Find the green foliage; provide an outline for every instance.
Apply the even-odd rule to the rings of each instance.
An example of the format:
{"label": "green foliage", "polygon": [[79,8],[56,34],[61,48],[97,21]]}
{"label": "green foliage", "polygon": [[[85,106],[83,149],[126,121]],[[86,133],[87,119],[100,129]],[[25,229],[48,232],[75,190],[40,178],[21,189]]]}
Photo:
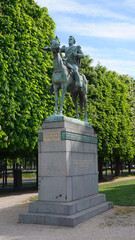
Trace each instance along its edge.
{"label": "green foliage", "polygon": [[65,101],[63,108],[63,113],[64,115],[69,117],[76,118],[75,106],[74,105],[71,97],[69,93],[66,93],[65,99],[64,103]]}
{"label": "green foliage", "polygon": [[36,173],[22,173],[22,177],[23,179],[26,178],[26,179],[31,178],[36,178]]}
{"label": "green foliage", "polygon": [[3,148],[6,147],[7,147],[7,143],[6,138],[7,140],[6,133],[4,131],[3,132],[0,125],[0,144]]}
{"label": "green foliage", "polygon": [[[52,114],[54,106],[53,102],[55,98],[45,89],[50,84],[53,67],[52,60],[52,53],[47,53],[41,50],[45,46],[50,46],[50,36],[54,37],[54,29],[55,25],[53,21],[49,16],[46,8],[41,8],[32,0],[0,0],[0,45],[1,49],[0,54],[0,153],[0,157],[10,157],[8,158],[26,157],[30,155],[37,145],[37,136],[38,130],[41,126],[43,120],[48,116]],[[134,97],[135,89],[134,80],[127,76],[123,76],[119,75],[115,72],[109,71],[104,67],[99,64],[95,67],[91,67],[92,60],[88,55],[82,61],[81,72],[85,74],[88,81],[88,92],[87,96],[88,102],[88,117],[90,122],[98,135],[98,147],[99,159],[107,159],[111,158],[115,161],[119,157],[121,161],[126,158],[127,160],[131,161],[134,155],[135,117],[134,105],[135,101]],[[70,95],[66,93],[66,98],[64,106],[64,114],[70,117],[75,117],[75,110]]]}
{"label": "green foliage", "polygon": [[106,194],[107,201],[112,201],[113,203],[113,204],[121,206],[135,206],[135,180],[127,180],[129,181],[124,180],[126,181],[121,181],[108,184],[108,183],[103,185],[99,185],[99,193],[103,193]]}
{"label": "green foliage", "polygon": [[[46,45],[50,45],[50,36],[54,36],[54,28],[55,24],[48,14],[47,9],[45,8],[41,8],[32,0],[0,0],[0,43],[1,47],[0,56],[0,124],[3,128],[0,132],[0,145],[1,151],[10,153],[17,153],[20,155],[24,155],[33,150],[37,142],[37,133],[44,118],[52,112],[53,105],[51,103],[53,99],[50,94],[46,91],[46,87],[50,84],[50,79],[52,71],[52,55],[44,53],[41,48]],[[8,147],[7,150],[4,148]]]}
{"label": "green foliage", "polygon": [[[135,180],[130,180],[126,181],[122,181],[101,185],[98,186],[99,190],[99,194],[100,193],[106,194],[107,201],[113,202],[114,205],[125,206],[135,206]],[[37,201],[38,199],[38,197],[36,196],[30,198],[30,202]]]}
{"label": "green foliage", "polygon": [[38,196],[33,196],[35,197],[30,197],[29,200],[29,202],[33,202],[38,201]]}
{"label": "green foliage", "polygon": [[118,157],[122,160],[126,158],[128,160],[132,160],[134,155],[134,151],[133,130],[134,128],[132,119],[134,115],[132,110],[133,106],[133,94],[130,93],[133,92],[133,85],[134,81],[127,76],[123,76],[119,75],[115,72],[109,71],[104,67],[99,64],[95,67],[91,67],[90,64],[93,61],[87,55],[82,62],[83,69],[81,70],[86,76],[88,80],[88,92],[87,96],[88,102],[88,117],[90,122],[94,128],[98,136],[98,150],[99,160],[112,157],[116,162]]}

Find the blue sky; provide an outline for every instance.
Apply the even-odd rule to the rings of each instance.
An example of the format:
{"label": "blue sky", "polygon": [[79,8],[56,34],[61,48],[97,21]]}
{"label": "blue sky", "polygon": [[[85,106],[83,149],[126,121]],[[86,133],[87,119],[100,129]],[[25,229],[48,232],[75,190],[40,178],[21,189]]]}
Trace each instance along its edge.
{"label": "blue sky", "polygon": [[99,62],[109,70],[113,70],[120,74],[127,74],[135,79],[135,0],[115,0],[111,1],[107,0],[36,0],[36,2],[39,6],[48,8],[48,13],[53,19],[56,24],[56,35],[60,38],[61,45],[68,45],[68,36],[73,35],[76,39],[76,44],[81,46],[84,53],[89,55],[94,60],[92,65],[95,66]]}

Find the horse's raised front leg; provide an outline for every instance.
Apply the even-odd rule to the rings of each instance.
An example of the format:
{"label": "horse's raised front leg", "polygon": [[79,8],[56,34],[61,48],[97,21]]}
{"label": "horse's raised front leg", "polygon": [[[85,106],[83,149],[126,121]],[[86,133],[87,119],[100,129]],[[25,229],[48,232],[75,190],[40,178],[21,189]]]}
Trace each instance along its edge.
{"label": "horse's raised front leg", "polygon": [[62,115],[63,113],[63,105],[66,92],[67,88],[67,84],[65,82],[62,86],[62,92],[60,104],[60,108],[59,115]]}
{"label": "horse's raised front leg", "polygon": [[54,84],[53,88],[54,86],[55,100],[55,110],[53,114],[54,115],[56,115],[58,110],[58,105],[59,91],[58,86]]}

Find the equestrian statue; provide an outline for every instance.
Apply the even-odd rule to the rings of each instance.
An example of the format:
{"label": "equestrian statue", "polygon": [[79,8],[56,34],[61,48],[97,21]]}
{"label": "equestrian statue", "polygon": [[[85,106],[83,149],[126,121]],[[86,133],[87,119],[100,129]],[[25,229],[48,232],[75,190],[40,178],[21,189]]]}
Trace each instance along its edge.
{"label": "equestrian statue", "polygon": [[[75,38],[72,36],[69,37],[69,45],[68,47],[64,46],[60,49],[60,43],[58,38],[57,35],[55,39],[51,39],[51,47],[47,47],[41,48],[46,51],[51,51],[53,54],[53,67],[52,84],[49,89],[53,89],[54,90],[55,98],[55,110],[53,114],[53,115],[57,115],[58,108],[59,90],[62,89],[62,92],[60,102],[60,109],[58,115],[62,115],[63,111],[63,104],[66,92],[70,92],[76,111],[76,115],[77,119],[79,118],[78,109],[78,105],[77,98],[79,97],[80,106],[81,114],[84,106],[85,112],[85,122],[87,122],[87,96],[86,98],[87,90],[87,80],[85,76],[79,72],[81,65],[81,58],[84,58],[84,55],[82,51],[80,46],[75,46]],[[65,56],[62,55],[62,53],[65,53]]]}

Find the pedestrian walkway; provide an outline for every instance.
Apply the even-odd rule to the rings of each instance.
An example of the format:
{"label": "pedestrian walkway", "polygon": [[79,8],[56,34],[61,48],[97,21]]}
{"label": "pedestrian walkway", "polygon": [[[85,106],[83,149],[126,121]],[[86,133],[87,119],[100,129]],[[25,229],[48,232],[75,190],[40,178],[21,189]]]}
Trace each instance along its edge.
{"label": "pedestrian walkway", "polygon": [[19,213],[27,212],[28,208],[28,202],[29,198],[37,195],[37,193],[27,193],[23,194],[4,196],[0,197],[0,240],[38,240],[36,239],[43,240],[99,240],[97,239],[104,240],[115,240],[113,239],[122,240],[135,240],[135,208],[127,208],[120,208],[116,207],[106,212],[95,217],[90,219],[74,228],[59,227],[42,225],[22,224],[18,223],[18,217]]}

